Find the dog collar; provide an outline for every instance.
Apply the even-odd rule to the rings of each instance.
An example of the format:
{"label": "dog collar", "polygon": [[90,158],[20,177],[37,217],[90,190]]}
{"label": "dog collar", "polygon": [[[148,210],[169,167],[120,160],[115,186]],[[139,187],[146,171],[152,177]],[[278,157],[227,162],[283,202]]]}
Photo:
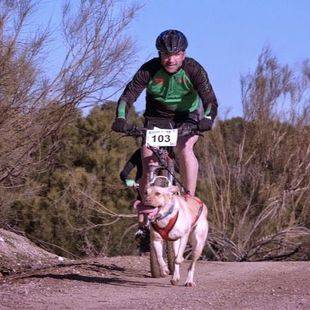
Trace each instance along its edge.
{"label": "dog collar", "polygon": [[155,218],[155,220],[161,220],[172,214],[174,210],[174,204],[172,204],[172,205],[167,212],[166,212],[162,215]]}

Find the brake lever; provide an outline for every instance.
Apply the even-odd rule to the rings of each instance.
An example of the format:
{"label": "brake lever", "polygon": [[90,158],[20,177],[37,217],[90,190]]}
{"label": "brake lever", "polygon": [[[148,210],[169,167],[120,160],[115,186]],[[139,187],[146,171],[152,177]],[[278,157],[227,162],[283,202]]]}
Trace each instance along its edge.
{"label": "brake lever", "polygon": [[184,127],[186,128],[182,127],[184,128],[181,127],[180,134],[180,136],[184,136],[195,135],[203,136],[203,134],[199,131],[197,127],[193,128],[195,127]]}
{"label": "brake lever", "polygon": [[142,136],[144,135],[145,131],[145,129],[143,128],[138,127],[134,125],[130,125],[129,130],[128,128],[124,134],[124,136],[143,137]]}

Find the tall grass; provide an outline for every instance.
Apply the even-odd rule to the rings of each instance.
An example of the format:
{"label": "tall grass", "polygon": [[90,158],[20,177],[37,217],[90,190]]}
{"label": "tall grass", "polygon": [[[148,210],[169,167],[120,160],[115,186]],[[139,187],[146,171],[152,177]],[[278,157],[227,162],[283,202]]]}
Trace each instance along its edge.
{"label": "tall grass", "polygon": [[265,49],[260,56],[255,72],[242,78],[241,83],[242,91],[243,117],[224,122],[219,122],[208,138],[201,142],[198,148],[201,163],[200,195],[205,195],[209,208],[211,227],[209,242],[209,248],[218,260],[255,260],[282,259],[294,255],[304,259],[308,259],[306,243],[309,247],[310,201],[310,125],[309,103],[310,67],[308,62],[303,63],[301,74],[298,75],[287,66],[282,66],[272,54],[269,49]]}

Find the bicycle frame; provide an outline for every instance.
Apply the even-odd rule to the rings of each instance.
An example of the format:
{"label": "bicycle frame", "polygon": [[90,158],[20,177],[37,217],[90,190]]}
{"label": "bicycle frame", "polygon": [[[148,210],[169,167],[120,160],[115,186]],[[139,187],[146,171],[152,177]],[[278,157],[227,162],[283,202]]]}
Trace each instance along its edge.
{"label": "bicycle frame", "polygon": [[[171,151],[170,151],[173,146],[156,146],[156,147],[148,145],[147,147],[152,150],[158,161],[157,163],[151,164],[149,166],[147,184],[155,184],[157,177],[161,176],[165,176],[168,181],[168,186],[179,184],[180,188],[187,192],[187,190],[182,184],[175,176],[174,172],[175,172],[174,166],[175,160],[171,156]],[[150,129],[133,127],[127,131],[127,135],[131,136],[140,137],[145,137],[146,131]],[[186,128],[181,132],[177,132],[179,136],[192,135],[201,135],[198,130],[196,125],[196,127]]]}
{"label": "bicycle frame", "polygon": [[167,147],[161,147],[157,148],[151,148],[151,149],[157,158],[158,162],[149,164],[149,168],[148,183],[150,185],[157,185],[156,182],[157,179],[166,180],[167,185],[170,186],[174,184],[175,183],[175,179],[174,174],[175,170],[174,168],[175,162],[173,158],[169,155],[169,151]]}

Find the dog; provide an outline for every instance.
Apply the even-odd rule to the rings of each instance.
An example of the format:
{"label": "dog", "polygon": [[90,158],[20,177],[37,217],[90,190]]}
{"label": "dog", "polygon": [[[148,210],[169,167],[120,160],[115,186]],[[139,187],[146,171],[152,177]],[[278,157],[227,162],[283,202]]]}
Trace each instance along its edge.
{"label": "dog", "polygon": [[155,251],[162,277],[169,275],[169,270],[166,263],[163,258],[163,239],[173,241],[173,246],[175,258],[174,271],[171,281],[171,285],[177,285],[180,279],[180,265],[184,259],[183,255],[188,239],[192,247],[192,260],[189,268],[185,286],[194,287],[195,283],[193,279],[194,275],[195,265],[201,254],[208,234],[207,208],[205,204],[195,197],[189,196],[181,196],[177,186],[162,187],[158,186],[147,187],[144,199],[144,204],[152,208],[152,211],[148,210],[147,214],[151,224],[151,246]]}

